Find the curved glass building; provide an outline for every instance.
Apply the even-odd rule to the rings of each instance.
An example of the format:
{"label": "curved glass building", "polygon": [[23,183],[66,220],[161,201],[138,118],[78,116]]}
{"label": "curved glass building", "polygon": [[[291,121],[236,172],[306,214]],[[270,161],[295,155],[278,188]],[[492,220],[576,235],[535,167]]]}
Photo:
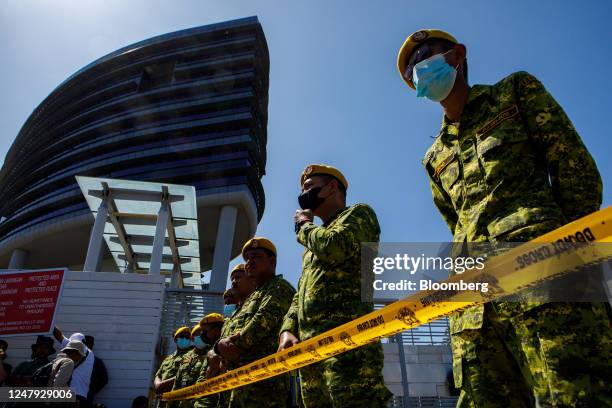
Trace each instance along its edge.
{"label": "curved glass building", "polygon": [[[7,155],[0,173],[0,268],[14,267],[29,268],[64,266],[77,270],[83,266],[93,218],[75,179],[76,175],[191,185],[196,189],[201,269],[214,269],[213,261],[220,246],[232,257],[238,254],[243,243],[253,235],[264,210],[265,200],[261,179],[265,172],[266,156],[269,58],[265,36],[256,17],[242,19],[189,29],[155,37],[120,49],[93,62],[66,79],[36,108],[21,129]],[[104,258],[103,270],[117,270],[108,252]]]}

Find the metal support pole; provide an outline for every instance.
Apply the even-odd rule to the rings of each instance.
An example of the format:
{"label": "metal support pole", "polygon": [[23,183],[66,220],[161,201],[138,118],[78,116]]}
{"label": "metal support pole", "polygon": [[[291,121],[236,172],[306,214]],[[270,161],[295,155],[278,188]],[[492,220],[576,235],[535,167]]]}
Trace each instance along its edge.
{"label": "metal support pole", "polygon": [[226,287],[229,265],[233,243],[237,216],[237,208],[233,206],[225,206],[221,208],[214,252],[209,290],[220,292],[224,291]]}
{"label": "metal support pole", "polygon": [[28,252],[22,249],[18,248],[17,248],[12,251],[12,252],[8,267],[8,269],[24,269],[25,267],[25,263],[28,253]]}
{"label": "metal support pole", "polygon": [[163,251],[165,240],[165,235],[167,230],[169,214],[168,209],[168,203],[165,198],[162,202],[157,219],[155,235],[153,243],[152,252],[150,263],[150,268],[149,273],[153,275],[158,275],[160,274]]}
{"label": "metal support pole", "polygon": [[398,345],[399,357],[399,361],[401,373],[402,385],[403,393],[404,395],[402,399],[402,408],[408,408],[408,402],[409,392],[407,372],[406,363],[402,333],[400,332],[395,335],[395,338]]}
{"label": "metal support pole", "polygon": [[185,288],[184,287],[183,280],[181,274],[181,273],[178,268],[179,267],[175,265],[173,269],[171,277],[170,288],[179,289]]}
{"label": "metal support pole", "polygon": [[108,202],[107,204],[108,197],[104,196],[98,209],[93,228],[92,229],[85,262],[83,270],[87,272],[93,272],[98,271],[102,255],[103,243],[104,239],[103,239],[105,223],[108,215]]}

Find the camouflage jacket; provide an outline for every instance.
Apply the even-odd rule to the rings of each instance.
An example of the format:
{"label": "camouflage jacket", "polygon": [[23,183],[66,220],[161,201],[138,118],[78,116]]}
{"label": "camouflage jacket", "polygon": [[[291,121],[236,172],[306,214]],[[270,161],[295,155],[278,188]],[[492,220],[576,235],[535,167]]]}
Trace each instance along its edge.
{"label": "camouflage jacket", "polygon": [[[206,372],[207,362],[206,355],[212,346],[208,345],[200,350],[195,347],[185,354],[181,360],[176,374],[176,378],[172,389],[175,390],[195,384],[198,380],[202,369]],[[168,406],[173,407],[193,407],[195,400],[191,399],[186,400],[174,401]]]}
{"label": "camouflage jacket", "polygon": [[208,352],[213,346],[207,345],[202,350],[194,348],[184,355],[177,371],[176,378],[173,389],[178,389],[195,384],[198,379],[202,367],[207,366],[207,361],[206,356]]}
{"label": "camouflage jacket", "polygon": [[162,380],[166,380],[170,378],[175,377],[182,360],[184,356],[189,350],[180,351],[178,350],[173,353],[165,358],[154,376]]}
{"label": "camouflage jacket", "polygon": [[241,307],[231,319],[232,323],[228,332],[228,337],[239,332],[240,336],[235,345],[241,349],[241,357],[240,366],[275,352],[278,346],[278,335],[282,319],[290,306],[295,290],[281,275],[276,275],[269,281],[254,291],[244,302]]}
{"label": "camouflage jacket", "polygon": [[[434,202],[452,233],[454,242],[521,242],[530,240],[598,209],[602,198],[602,184],[596,165],[564,111],[536,78],[525,72],[516,72],[493,86],[476,85],[471,88],[466,105],[458,123],[450,123],[445,116],[439,135],[425,156],[423,162],[429,177]],[[461,320],[460,324],[451,325],[451,330],[455,332],[468,328],[479,328],[482,321],[482,306],[474,313],[467,313],[470,317]]]}
{"label": "camouflage jacket", "polygon": [[293,299],[291,307],[285,316],[281,331],[289,331],[303,340],[307,339],[374,310],[372,303],[363,302],[361,295],[361,244],[365,242],[379,242],[380,228],[375,212],[366,204],[358,204],[344,209],[321,227],[309,222],[303,224],[298,233],[297,239],[305,248],[302,260],[302,274],[299,281],[298,290]]}

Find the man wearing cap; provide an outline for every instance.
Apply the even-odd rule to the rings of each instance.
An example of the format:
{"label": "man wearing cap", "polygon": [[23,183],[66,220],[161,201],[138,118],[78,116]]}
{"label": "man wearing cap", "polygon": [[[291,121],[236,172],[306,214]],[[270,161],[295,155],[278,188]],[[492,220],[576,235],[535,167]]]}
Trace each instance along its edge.
{"label": "man wearing cap", "polygon": [[[251,294],[255,289],[255,285],[254,281],[246,276],[245,265],[241,263],[235,266],[231,271],[230,276],[232,287],[230,288],[236,307],[232,312],[230,316],[225,318],[220,334],[220,338],[228,337],[232,334],[238,332],[240,329],[239,325],[240,321],[233,318],[237,315],[244,302]],[[206,378],[211,378],[223,372],[227,369],[227,364],[223,361],[222,357],[213,350],[210,350],[208,354],[208,362],[206,372],[202,372],[200,381]],[[231,394],[230,391],[219,393],[218,408],[228,407]]]}
{"label": "man wearing cap", "polygon": [[[207,354],[211,352],[212,346],[220,339],[222,327],[224,324],[224,317],[218,313],[211,313],[202,318],[199,323],[201,330],[200,337],[206,345],[202,363],[192,369],[192,382],[188,385],[207,380],[208,365]],[[214,395],[203,397],[196,400],[191,400],[193,405],[187,405],[199,408],[217,408],[219,401],[219,393]]]}
{"label": "man wearing cap", "polygon": [[[93,351],[85,346],[85,358],[82,363],[75,367],[70,384],[70,387],[79,400],[82,406],[89,406],[88,400],[87,400],[95,358]],[[54,327],[53,334],[56,340],[60,343],[61,347],[65,347],[70,341],[75,340],[84,343],[85,337],[82,333],[73,333],[70,338],[66,338],[58,327]]]}
{"label": "man wearing cap", "polygon": [[[265,238],[257,237],[247,241],[242,250],[247,277],[253,281],[256,289],[243,303],[241,307],[231,319],[235,326],[228,336],[218,340],[214,350],[228,362],[228,367],[232,369],[254,361],[275,352],[277,347],[277,338],[283,317],[288,310],[295,292],[294,288],[280,275],[276,275],[276,248],[272,242]],[[276,377],[232,390],[229,404],[229,408],[270,407],[286,407],[288,396],[288,378],[284,375]]]}
{"label": "man wearing cap", "polygon": [[61,349],[62,354],[60,354],[54,359],[48,385],[50,387],[68,387],[75,367],[81,362],[85,356],[85,345],[81,342],[77,340],[70,340],[64,348]]}
{"label": "man wearing cap", "polygon": [[[409,36],[399,51],[397,64],[402,78],[418,95],[440,103],[444,114],[441,131],[423,160],[429,179],[434,201],[452,233],[454,242],[525,242],[597,210],[602,200],[602,184],[596,165],[564,111],[536,78],[525,72],[513,73],[493,86],[468,84],[466,47],[442,30],[420,30]],[[604,306],[598,303],[497,303],[466,309],[450,318],[455,383],[461,390],[458,406],[482,407],[567,406],[611,406],[612,340],[609,321]]]}
{"label": "man wearing cap", "polygon": [[[208,315],[201,319],[200,323],[193,328],[191,332],[191,337],[194,347],[193,349],[186,353],[181,362],[177,371],[175,381],[172,389],[175,390],[195,384],[199,377],[202,369],[206,372],[207,360],[206,355],[216,340],[218,340],[223,319],[222,315],[216,313]],[[170,403],[169,406],[174,407],[196,407],[194,398]],[[214,398],[214,404],[196,406],[215,407],[217,398]],[[213,340],[211,341],[211,335]]]}
{"label": "man wearing cap", "polygon": [[[154,390],[159,395],[172,389],[175,381],[176,374],[184,356],[192,348],[191,335],[191,330],[186,326],[181,326],[174,334],[174,341],[177,347],[176,351],[165,358],[161,364],[155,375],[154,384]],[[163,402],[158,406],[165,407],[169,405]]]}
{"label": "man wearing cap", "polygon": [[231,287],[223,293],[224,311],[223,313],[224,317],[229,318],[234,312],[238,303],[235,292]]}
{"label": "man wearing cap", "polygon": [[37,369],[49,363],[49,356],[55,353],[56,351],[53,347],[53,341],[50,337],[39,335],[37,338],[36,343],[31,345],[32,354],[31,356],[31,360],[20,363],[14,370],[6,382],[9,386],[24,387],[31,386],[32,376]]}
{"label": "man wearing cap", "polygon": [[[289,347],[373,311],[373,303],[361,301],[361,243],[366,242],[379,242],[380,229],[377,218],[372,208],[364,204],[346,205],[347,180],[338,169],[328,165],[314,164],[306,167],[300,180],[302,194],[298,198],[301,210],[296,211],[294,219],[298,242],[305,248],[302,260],[302,274],[291,307],[285,317],[280,331],[279,350]],[[385,407],[391,395],[382,378],[383,354],[380,341],[300,369],[303,402],[306,408],[317,407]],[[323,225],[319,226],[313,223],[314,215],[323,220]]]}

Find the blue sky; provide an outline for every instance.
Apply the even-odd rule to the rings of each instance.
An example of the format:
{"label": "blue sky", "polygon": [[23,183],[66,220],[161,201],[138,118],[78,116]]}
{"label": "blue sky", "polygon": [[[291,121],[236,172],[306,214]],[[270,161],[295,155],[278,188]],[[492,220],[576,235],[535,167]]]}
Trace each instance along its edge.
{"label": "blue sky", "polygon": [[137,41],[176,30],[257,14],[266,35],[271,57],[267,174],[263,180],[268,203],[257,233],[272,239],[279,246],[279,271],[295,285],[299,276],[302,248],[296,243],[291,218],[297,206],[299,174],[309,162],[322,162],[338,166],[350,180],[349,203],[366,202],[378,212],[384,241],[422,242],[451,240],[450,234],[433,205],[421,158],[437,132],[442,115],[439,105],[418,98],[402,82],[394,66],[398,48],[408,34],[423,27],[446,29],[467,46],[471,83],[494,83],[516,70],[526,70],[539,78],[565,109],[596,160],[604,181],[604,206],[612,204],[612,173],[610,131],[609,72],[612,62],[608,44],[612,37],[609,25],[612,3],[605,1],[463,1],[303,1],[61,1],[3,0],[0,6],[0,73],[2,84],[0,95],[0,161],[32,110],[64,79],[96,58]]}

